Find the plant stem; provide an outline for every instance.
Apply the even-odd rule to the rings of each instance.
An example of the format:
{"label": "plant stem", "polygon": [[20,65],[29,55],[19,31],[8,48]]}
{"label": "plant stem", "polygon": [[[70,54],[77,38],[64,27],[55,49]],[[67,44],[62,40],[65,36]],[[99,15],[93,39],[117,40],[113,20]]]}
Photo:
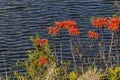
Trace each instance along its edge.
{"label": "plant stem", "polygon": [[75,67],[76,74],[77,72],[78,74],[77,67],[75,57],[73,52],[72,41],[72,36],[70,36],[70,46],[71,52],[73,59]]}
{"label": "plant stem", "polygon": [[62,57],[63,59],[62,52],[62,30],[60,33],[60,53],[61,63],[63,63]]}
{"label": "plant stem", "polygon": [[102,54],[101,56],[102,51],[101,47],[101,43],[99,43],[99,47],[100,53],[99,51],[100,59],[100,67],[101,69],[102,61]]}
{"label": "plant stem", "polygon": [[[116,46],[117,48],[117,55],[116,53],[117,59],[117,66],[119,66],[119,59],[120,55],[119,44],[119,39],[120,31],[120,27],[119,25],[118,33],[117,37],[118,35],[117,40]],[[117,14],[119,17],[120,11],[120,5],[118,5],[118,10]]]}
{"label": "plant stem", "polygon": [[118,51],[117,50],[118,54],[118,65],[119,67],[119,63],[120,51],[120,47],[119,49],[120,45],[119,47],[120,43],[120,38],[119,40],[120,34],[120,27],[119,25],[118,36],[118,40],[117,38],[118,42],[118,47],[117,45]]}
{"label": "plant stem", "polygon": [[119,45],[119,30],[118,32],[118,36],[116,33],[116,38],[115,42],[117,51],[116,50],[117,54],[116,53],[117,60],[117,66],[119,66],[119,52],[120,54]]}
{"label": "plant stem", "polygon": [[102,59],[104,62],[106,68],[107,66],[105,58],[104,47],[104,28],[103,26],[102,33]]}
{"label": "plant stem", "polygon": [[[99,65],[100,63],[100,68],[102,68],[102,55],[103,57],[102,50],[102,44],[100,38],[98,39],[99,45],[99,51],[100,49],[99,53],[100,57],[100,60]],[[100,35],[100,29],[99,27],[98,32]],[[102,33],[102,40],[103,38],[103,31]]]}
{"label": "plant stem", "polygon": [[56,46],[54,36],[53,39],[53,43],[55,56],[58,62],[58,58],[56,50]]}
{"label": "plant stem", "polygon": [[112,48],[113,44],[112,46],[114,38],[114,32],[112,30],[112,37],[109,49],[108,56],[108,66],[110,63],[110,67],[112,67],[111,56]]}
{"label": "plant stem", "polygon": [[[64,67],[64,64],[63,64],[63,56],[62,56],[62,29],[60,33],[60,58],[61,58],[61,66],[62,66],[63,71],[65,72],[65,76],[67,76],[67,73]],[[66,77],[65,78],[66,78]]]}

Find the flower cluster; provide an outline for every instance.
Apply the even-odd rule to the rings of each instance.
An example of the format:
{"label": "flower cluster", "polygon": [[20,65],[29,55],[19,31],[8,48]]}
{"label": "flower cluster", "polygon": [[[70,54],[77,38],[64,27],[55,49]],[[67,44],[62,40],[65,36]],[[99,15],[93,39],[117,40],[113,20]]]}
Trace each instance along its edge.
{"label": "flower cluster", "polygon": [[120,18],[112,18],[108,20],[108,29],[110,30],[117,31],[119,28],[120,22]]}
{"label": "flower cluster", "polygon": [[48,27],[47,30],[49,31],[48,34],[53,35],[57,35],[59,33],[59,29],[56,27]]}
{"label": "flower cluster", "polygon": [[78,28],[70,28],[68,31],[70,35],[72,35],[76,36],[80,34],[80,32]]}
{"label": "flower cluster", "polygon": [[37,43],[38,47],[38,49],[41,49],[43,45],[47,45],[48,44],[48,40],[46,39],[44,39],[36,38],[35,41]]}
{"label": "flower cluster", "polygon": [[48,60],[44,57],[46,56],[42,56],[38,59],[37,64],[38,66],[47,65],[48,64]]}
{"label": "flower cluster", "polygon": [[109,18],[111,19],[103,18],[99,18],[93,19],[91,23],[92,25],[93,26],[97,28],[104,28],[102,27],[107,26],[108,30],[117,31],[119,29],[120,21],[120,17],[117,17],[113,18]]}
{"label": "flower cluster", "polygon": [[105,26],[106,26],[107,22],[107,18],[95,18],[97,19],[93,19],[91,23],[92,23],[93,26],[97,28],[101,28]]}
{"label": "flower cluster", "polygon": [[[119,29],[120,21],[120,17],[116,17],[114,18],[109,18],[111,19],[103,18],[98,18],[94,19],[96,18],[92,19],[91,23],[92,25],[93,26],[96,28],[104,28],[105,26],[109,29],[107,30],[118,31]],[[99,35],[98,33],[91,31],[88,32],[88,37],[91,38],[93,38],[98,39]]]}
{"label": "flower cluster", "polygon": [[47,28],[48,32],[48,34],[53,35],[57,35],[61,29],[67,29],[70,35],[72,35],[76,36],[80,34],[80,31],[77,27],[77,23],[75,21],[71,20],[64,20],[66,21],[59,22],[55,22],[54,27],[49,27]]}
{"label": "flower cluster", "polygon": [[97,39],[99,38],[99,34],[98,33],[93,31],[89,31],[88,34],[89,39],[90,38]]}

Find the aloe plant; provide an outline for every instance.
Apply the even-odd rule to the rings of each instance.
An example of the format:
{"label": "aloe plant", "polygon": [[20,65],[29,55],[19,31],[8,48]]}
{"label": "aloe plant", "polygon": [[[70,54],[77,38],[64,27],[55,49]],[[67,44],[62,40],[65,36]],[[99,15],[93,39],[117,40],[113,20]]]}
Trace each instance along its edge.
{"label": "aloe plant", "polygon": [[101,79],[102,80],[120,80],[120,67],[116,67],[115,69],[109,68],[108,73],[109,74],[102,74]]}

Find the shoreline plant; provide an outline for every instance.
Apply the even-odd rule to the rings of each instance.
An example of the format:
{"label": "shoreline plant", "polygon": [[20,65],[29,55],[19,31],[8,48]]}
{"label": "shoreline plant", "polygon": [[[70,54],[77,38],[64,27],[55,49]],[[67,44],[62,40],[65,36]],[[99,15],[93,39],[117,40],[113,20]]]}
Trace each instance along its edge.
{"label": "shoreline plant", "polygon": [[[81,52],[83,56],[84,54],[80,49],[83,45],[79,44],[80,43],[77,39],[77,36],[79,36],[81,32],[78,27],[76,21],[72,20],[56,21],[53,27],[49,27],[47,28],[49,36],[50,34],[51,36],[53,41],[53,45],[54,51],[51,51],[51,48],[50,48],[48,39],[44,39],[40,38],[38,32],[35,36],[31,36],[30,39],[31,40],[33,45],[33,49],[29,50],[27,56],[28,56],[27,60],[23,61],[18,61],[16,64],[16,65],[18,69],[23,68],[25,68],[25,73],[16,71],[14,72],[14,76],[15,76],[13,80],[120,80],[120,67],[119,62],[120,54],[119,45],[120,25],[120,16],[117,14],[110,17],[92,17],[91,20],[91,25],[96,29],[94,30],[89,30],[86,35],[88,36],[88,39],[96,43],[97,44],[99,49],[98,50],[97,55],[99,55],[99,61],[96,66],[95,60],[96,62],[96,58],[92,63],[94,64],[91,64],[89,56],[87,60],[89,62],[88,65],[84,65],[84,61],[85,62],[87,61],[82,58],[84,57],[82,56],[79,57],[81,60],[83,64],[81,66],[77,65],[77,63],[75,55],[77,54],[81,55]],[[69,44],[70,52],[72,56],[73,60],[73,64],[68,61],[65,62],[63,59],[63,34],[64,34],[63,30],[65,30],[68,32],[69,36]],[[104,48],[105,48],[105,41],[106,37],[104,35],[106,29],[111,35],[110,43],[108,49],[107,53]],[[60,41],[59,43],[60,47],[60,51],[57,51],[55,43],[55,38],[59,35],[60,37]],[[112,55],[112,52],[113,44],[115,44],[116,52],[115,56]],[[11,78],[4,77],[0,77],[1,79],[6,80],[11,80]],[[116,0],[114,5],[117,7],[119,7],[118,3]],[[72,69],[72,70],[69,69],[71,64],[75,66]],[[113,63],[113,57],[117,58],[116,59],[116,63]],[[60,61],[57,54],[60,53]],[[100,67],[97,67],[98,63]],[[116,66],[113,65],[115,64]]]}

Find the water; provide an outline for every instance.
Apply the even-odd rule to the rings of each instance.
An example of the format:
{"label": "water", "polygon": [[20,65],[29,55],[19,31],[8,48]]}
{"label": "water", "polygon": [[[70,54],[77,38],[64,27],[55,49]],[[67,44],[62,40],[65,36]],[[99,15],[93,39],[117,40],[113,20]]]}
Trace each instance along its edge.
{"label": "water", "polygon": [[[3,74],[5,73],[5,69],[8,73],[10,73],[12,72],[8,69],[12,66],[16,64],[14,63],[18,60],[25,60],[26,58],[26,54],[27,50],[32,48],[31,43],[29,39],[29,36],[35,35],[38,31],[42,38],[47,38],[51,39],[49,35],[47,33],[46,28],[53,25],[55,21],[60,21],[68,19],[75,20],[78,24],[78,26],[81,31],[81,35],[78,37],[80,40],[85,39],[87,38],[86,33],[87,33],[89,29],[93,28],[94,29],[91,25],[89,19],[93,16],[99,17],[104,16],[111,16],[111,15],[116,13],[118,9],[113,6],[113,1],[115,0],[0,0],[0,56],[0,73]],[[66,54],[70,54],[67,49],[68,45],[65,45],[64,43],[65,50],[62,51],[66,53],[63,58],[71,59],[73,59]],[[106,40],[110,41],[108,40],[112,37],[110,37],[110,33],[106,31],[106,35],[105,33]],[[68,39],[67,34],[66,32],[64,35],[64,42],[66,39],[66,43]],[[86,54],[89,55],[91,54]]]}

